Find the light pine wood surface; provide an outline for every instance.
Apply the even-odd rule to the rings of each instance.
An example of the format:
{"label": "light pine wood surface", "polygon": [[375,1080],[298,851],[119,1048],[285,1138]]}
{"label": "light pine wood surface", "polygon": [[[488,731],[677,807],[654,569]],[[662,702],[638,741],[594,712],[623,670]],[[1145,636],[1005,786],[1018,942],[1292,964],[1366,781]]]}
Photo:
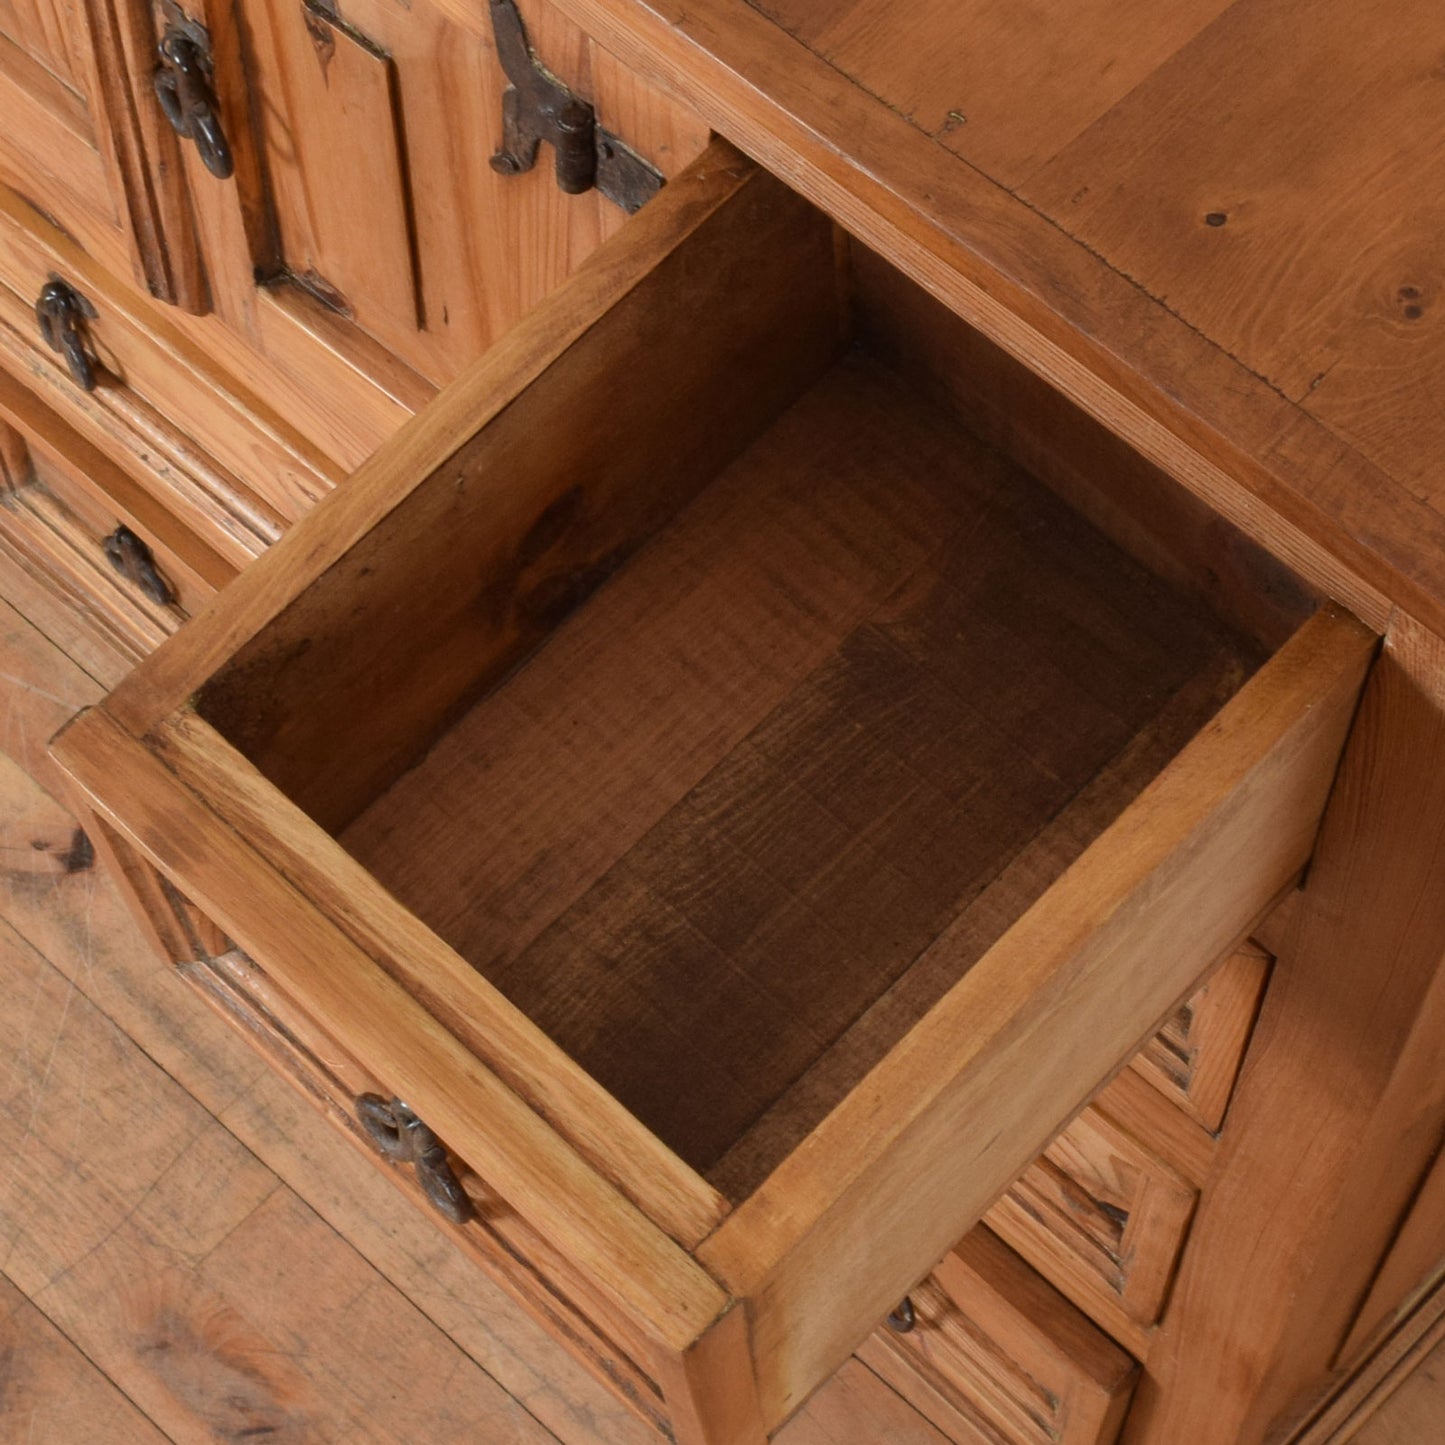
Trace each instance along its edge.
{"label": "light pine wood surface", "polygon": [[[0,1439],[47,1445],[265,1438],[293,1442],[348,1439],[404,1445],[420,1440],[636,1445],[655,1438],[501,1293],[285,1084],[189,989],[165,974],[108,881],[75,845],[74,821],[26,769],[44,774],[43,743],[64,714],[99,697],[102,687],[11,605],[0,601],[0,1032],[6,1043],[0,1148]],[[863,1364],[851,1361],[779,1436],[788,1445],[942,1445],[943,1437]]]}
{"label": "light pine wood surface", "polygon": [[[43,744],[64,716],[101,696],[102,686],[14,607],[0,600],[0,1025],[8,1054],[0,1139],[0,1439],[64,1445],[267,1437],[292,1442],[348,1438],[404,1444],[420,1439],[639,1445],[653,1437],[358,1156],[198,998],[157,963],[110,884],[76,845],[73,820],[31,774],[49,782]],[[864,1364],[853,1359],[778,1436],[785,1445],[942,1445],[943,1437]],[[1414,1445],[1445,1434],[1445,1344],[1364,1425],[1365,1445]]]}

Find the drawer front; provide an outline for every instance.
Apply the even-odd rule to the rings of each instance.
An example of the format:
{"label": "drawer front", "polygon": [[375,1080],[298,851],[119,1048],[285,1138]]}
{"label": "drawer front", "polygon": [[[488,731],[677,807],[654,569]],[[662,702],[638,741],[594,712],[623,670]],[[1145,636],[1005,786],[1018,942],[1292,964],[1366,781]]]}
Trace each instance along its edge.
{"label": "drawer front", "polygon": [[[659,1391],[643,1367],[650,1346],[580,1275],[570,1261],[454,1152],[431,1164],[385,1154],[365,1121],[378,1112],[359,1103],[363,1098],[393,1104],[391,1086],[284,993],[263,966],[232,945],[219,928],[134,853],[103,821],[92,819],[88,829],[127,883],[127,896],[145,928],[179,972],[283,1075],[506,1290],[644,1421],[661,1431],[665,1419]],[[430,1195],[451,1189],[461,1210],[440,1211]]]}
{"label": "drawer front", "polygon": [[4,525],[12,578],[21,579],[27,607],[39,607],[54,628],[57,606],[65,620],[63,631],[83,653],[85,666],[98,678],[114,682],[237,574],[237,565],[214,550],[167,507],[172,495],[166,479],[138,465],[136,471],[125,471],[18,380],[0,368],[0,435],[4,440]]}
{"label": "drawer front", "polygon": [[[9,370],[27,377],[81,431],[123,465],[137,459],[172,478],[178,512],[186,511],[209,528],[215,545],[237,558],[255,555],[335,482],[338,471],[276,415],[236,385],[154,304],[121,283],[16,195],[0,187],[0,351]],[[51,318],[44,331],[37,309],[43,307]]]}
{"label": "drawer front", "polygon": [[1110,1445],[1118,1436],[1139,1373],[1135,1362],[985,1228],[969,1234],[859,1352],[861,1358],[954,1440],[1002,1445]]}
{"label": "drawer front", "polygon": [[119,574],[106,555],[104,523],[72,511],[45,482],[37,479],[0,494],[0,544],[11,560],[61,606],[85,618],[104,644],[124,663],[139,661],[176,630],[187,614],[175,601],[162,601],[128,575]]}
{"label": "drawer front", "polygon": [[1142,1349],[1142,1331],[1159,1319],[1198,1197],[1196,1186],[1095,1105],[1090,1107],[1054,1140],[984,1217],[989,1226],[1094,1318],[1132,1348]]}
{"label": "drawer front", "polygon": [[1150,1328],[1160,1319],[1233,1084],[1240,1066],[1267,975],[1269,956],[1257,943],[1247,941],[1225,958],[1196,993],[1177,1009],[1118,1079],[1049,1145],[984,1217],[990,1227],[1110,1334],[1140,1356],[1146,1352]]}
{"label": "drawer front", "polygon": [[1269,969],[1269,955],[1258,945],[1249,941],[1223,961],[1199,991],[1180,1007],[1132,1063],[1132,1069],[1210,1133],[1219,1132],[1261,1001]]}

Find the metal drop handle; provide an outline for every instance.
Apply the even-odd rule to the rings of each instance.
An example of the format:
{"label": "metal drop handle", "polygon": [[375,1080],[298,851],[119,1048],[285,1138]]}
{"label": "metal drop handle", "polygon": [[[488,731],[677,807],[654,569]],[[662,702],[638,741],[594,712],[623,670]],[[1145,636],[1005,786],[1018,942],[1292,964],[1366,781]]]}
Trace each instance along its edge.
{"label": "metal drop handle", "polygon": [[399,1098],[388,1100],[376,1093],[364,1093],[356,1099],[356,1111],[359,1120],[381,1153],[395,1162],[414,1164],[418,1181],[432,1206],[447,1219],[458,1224],[466,1222],[473,1214],[471,1202],[450,1164],[444,1148],[432,1130]]}
{"label": "metal drop handle", "polygon": [[122,523],[111,533],[104,538],[102,544],[105,555],[116,571],[132,582],[151,600],[161,605],[169,605],[177,601],[175,591],[158,569],[152,551],[138,535]]}
{"label": "metal drop handle", "polygon": [[64,358],[67,371],[78,386],[88,392],[94,390],[97,384],[95,366],[85,346],[84,327],[86,320],[94,318],[97,313],[89,301],[65,281],[53,277],[42,288],[36,302],[35,311],[42,341]]}
{"label": "metal drop handle", "polygon": [[234,173],[234,163],[211,84],[213,69],[207,36],[200,27],[188,25],[184,28],[174,25],[168,29],[156,48],[160,63],[153,77],[154,91],[167,119],[179,136],[193,141],[206,169],[219,179],[227,179]]}

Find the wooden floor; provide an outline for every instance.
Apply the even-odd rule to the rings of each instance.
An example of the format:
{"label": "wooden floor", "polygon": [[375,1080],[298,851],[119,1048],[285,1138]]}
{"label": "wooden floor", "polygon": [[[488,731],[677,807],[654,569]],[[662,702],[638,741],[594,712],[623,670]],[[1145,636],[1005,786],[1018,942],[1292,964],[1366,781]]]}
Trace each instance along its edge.
{"label": "wooden floor", "polygon": [[[0,601],[0,1036],[7,1053],[0,1121],[0,1441],[47,1445],[254,1440],[410,1445],[420,1441],[637,1445],[652,1438],[351,1150],[213,1014],[151,956],[60,805],[30,774],[49,780],[43,741],[70,713],[98,697],[100,687],[7,603]],[[942,1445],[942,1438],[860,1363],[852,1361],[778,1437],[788,1445]],[[1440,1346],[1356,1438],[1368,1445],[1421,1445],[1445,1438],[1445,1345]]]}

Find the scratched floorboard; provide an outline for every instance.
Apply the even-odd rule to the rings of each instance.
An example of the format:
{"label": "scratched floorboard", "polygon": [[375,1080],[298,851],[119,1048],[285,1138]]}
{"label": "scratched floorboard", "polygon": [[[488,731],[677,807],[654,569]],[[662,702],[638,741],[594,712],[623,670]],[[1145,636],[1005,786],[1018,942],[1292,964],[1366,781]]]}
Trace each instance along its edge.
{"label": "scratched floorboard", "polygon": [[[101,696],[99,684],[4,600],[0,600],[0,1059],[0,1440],[41,1445],[103,1445],[130,1440],[319,1442],[637,1445],[653,1438],[445,1241],[149,952],[108,881],[75,852],[73,819],[30,773],[55,783],[44,762],[44,739],[72,712]],[[778,1437],[787,1445],[941,1445],[942,1437],[860,1364],[853,1362]]]}

